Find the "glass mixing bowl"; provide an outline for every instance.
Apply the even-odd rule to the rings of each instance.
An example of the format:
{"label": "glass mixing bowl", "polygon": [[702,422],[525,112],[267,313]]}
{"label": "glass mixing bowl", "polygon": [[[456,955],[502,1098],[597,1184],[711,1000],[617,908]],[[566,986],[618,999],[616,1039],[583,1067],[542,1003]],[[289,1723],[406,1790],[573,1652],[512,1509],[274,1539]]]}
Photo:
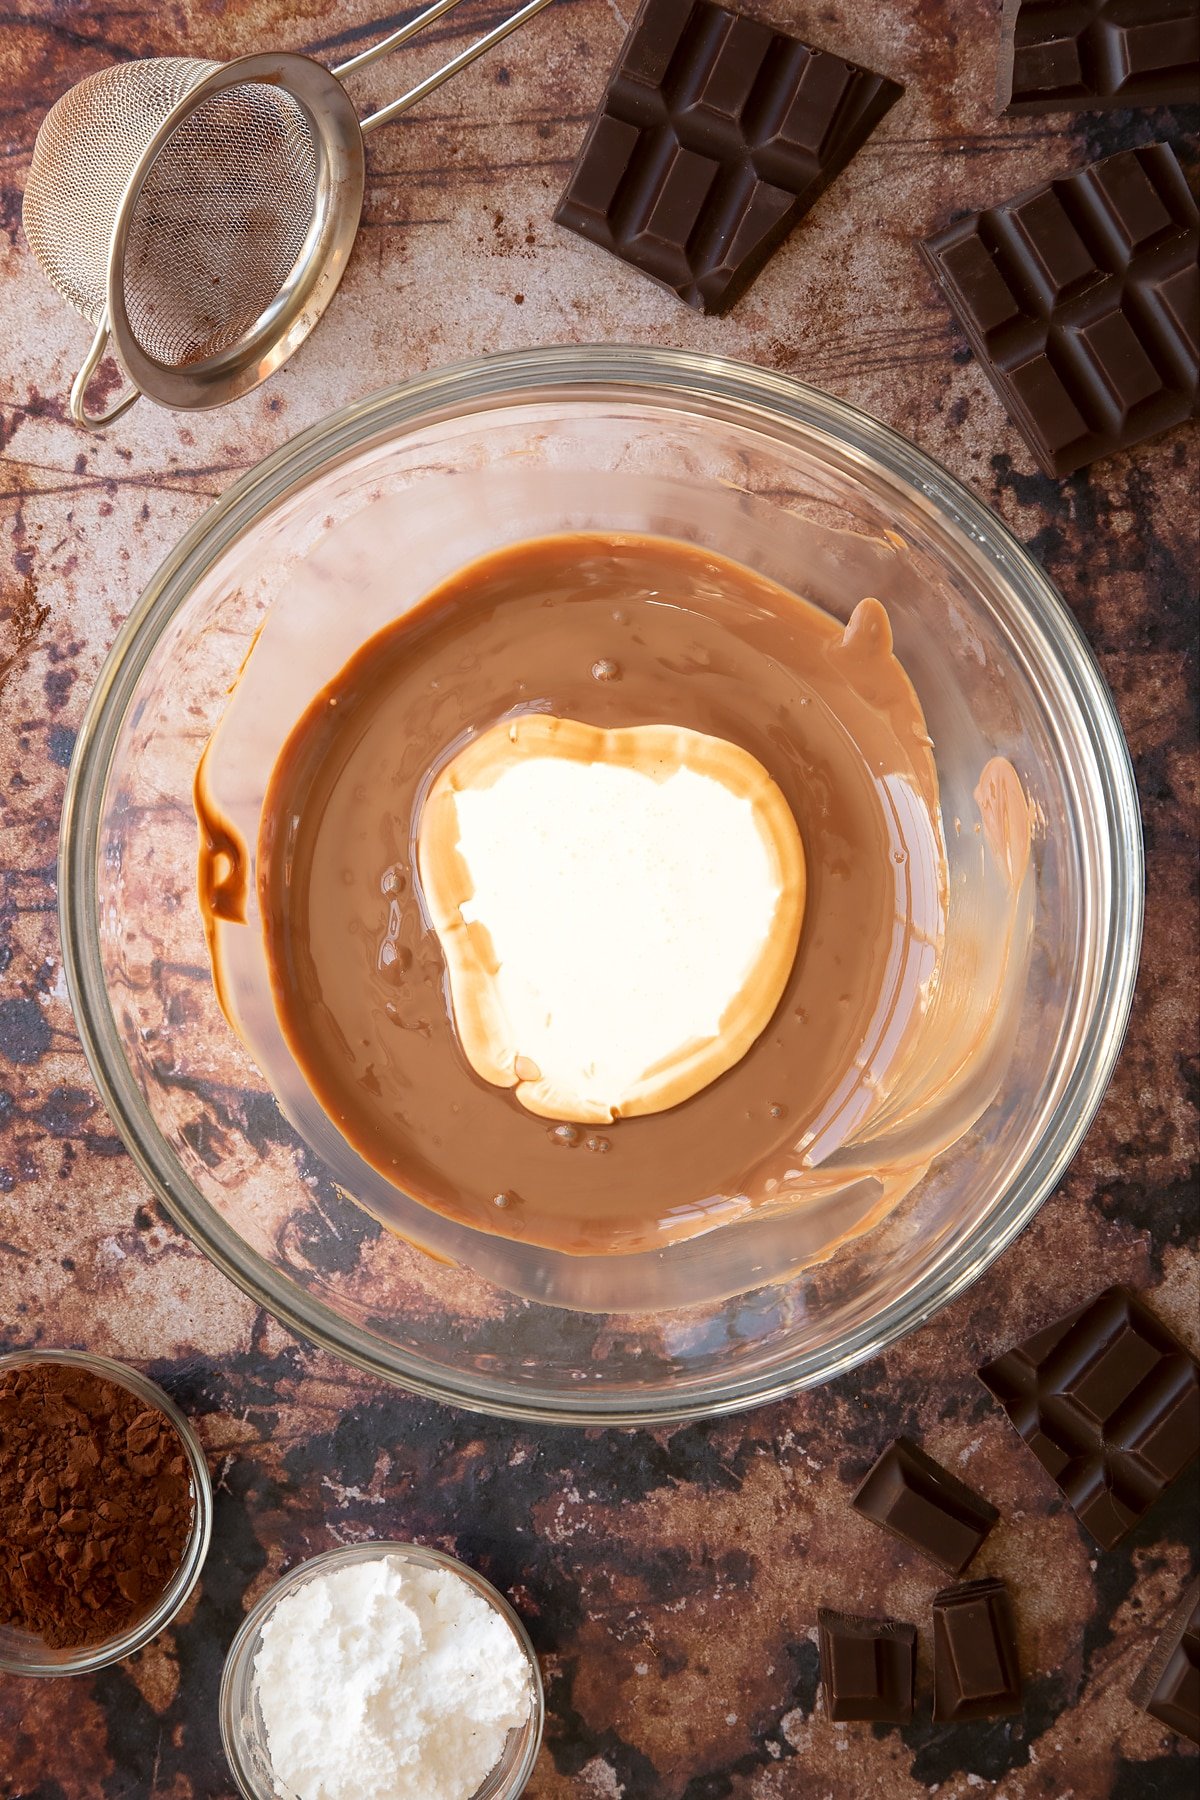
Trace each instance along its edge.
{"label": "glass mixing bowl", "polygon": [[[1137,796],[1114,706],[1079,630],[1043,574],[982,503],[906,441],[852,408],[793,381],[747,366],[679,352],[573,347],[514,353],[441,371],[348,408],[288,444],[238,482],[182,540],[134,608],[100,677],[78,740],[62,821],[61,912],[67,977],[93,1075],[133,1155],[174,1217],[231,1278],[292,1327],[376,1373],[437,1397],[511,1416],[595,1422],[666,1420],[739,1408],[825,1379],[876,1352],[950,1300],[1012,1240],[1062,1175],[1102,1097],[1128,1015],[1140,942],[1142,871]],[[347,1194],[360,1191],[336,1141],[296,1130],[215,1002],[197,900],[192,776],[255,638],[287,607],[320,634],[326,675],[345,659],[328,644],[362,637],[383,581],[396,614],[470,557],[523,537],[579,529],[648,531],[705,545],[753,566],[844,619],[864,593],[886,602],[899,654],[924,704],[939,767],[952,893],[981,855],[973,787],[991,756],[1009,760],[1035,816],[1026,968],[973,1121],[896,1206],[830,1255],[831,1223],[800,1211],[727,1226],[646,1258],[520,1257],[510,1242],[448,1224],[399,1194],[388,1232]],[[262,693],[264,719],[275,706],[270,685],[304,684],[303,672],[278,657]],[[249,755],[224,775],[250,802],[262,778]],[[381,562],[367,510],[384,508],[396,549]],[[273,666],[251,657],[247,682]],[[870,1182],[853,1200],[870,1216]]]}

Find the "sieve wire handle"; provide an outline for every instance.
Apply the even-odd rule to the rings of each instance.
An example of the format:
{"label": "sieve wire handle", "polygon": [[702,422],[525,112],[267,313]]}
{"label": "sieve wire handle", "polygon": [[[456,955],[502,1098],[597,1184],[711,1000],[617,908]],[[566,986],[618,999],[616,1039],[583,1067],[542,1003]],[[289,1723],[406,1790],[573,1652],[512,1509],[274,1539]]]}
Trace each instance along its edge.
{"label": "sieve wire handle", "polygon": [[102,314],[90,349],[71,386],[69,401],[71,415],[76,422],[90,430],[98,430],[122,416],[141,395],[141,390],[134,385],[121,396],[116,403],[102,413],[94,414],[87,410],[85,398],[87,388],[105,354],[110,334],[107,307]]}
{"label": "sieve wire handle", "polygon": [[462,0],[434,0],[433,4],[402,26],[365,50],[330,70],[340,81],[368,66],[409,41],[425,28],[460,4]]}
{"label": "sieve wire handle", "polygon": [[[361,121],[361,129],[364,135],[398,117],[499,43],[549,4],[552,0],[527,0],[522,7],[397,99]],[[461,0],[434,0],[434,4],[374,46],[334,68],[331,72],[340,79],[364,67],[408,41],[427,25],[451,10]]]}

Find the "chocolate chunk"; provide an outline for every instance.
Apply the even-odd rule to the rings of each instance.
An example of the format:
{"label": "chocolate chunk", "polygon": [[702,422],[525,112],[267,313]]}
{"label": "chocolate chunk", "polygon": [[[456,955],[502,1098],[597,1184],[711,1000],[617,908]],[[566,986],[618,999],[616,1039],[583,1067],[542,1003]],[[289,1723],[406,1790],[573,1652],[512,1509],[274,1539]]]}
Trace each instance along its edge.
{"label": "chocolate chunk", "polygon": [[1119,1286],[1106,1291],[979,1370],[980,1378],[1004,1407],[1014,1426],[1061,1488],[1083,1524],[1103,1547],[1111,1547],[1134,1525],[1200,1450],[1200,1366],[1140,1300]]}
{"label": "chocolate chunk", "polygon": [[1021,1683],[1011,1602],[1003,1580],[985,1579],[945,1589],[934,1598],[934,1721],[945,1721],[997,1717],[1015,1713],[1021,1709]]}
{"label": "chocolate chunk", "polygon": [[885,1450],[855,1492],[852,1504],[865,1515],[957,1575],[965,1569],[1000,1515],[995,1508],[903,1436]]}
{"label": "chocolate chunk", "polygon": [[738,299],[773,252],[847,163],[904,90],[898,84],[708,0],[645,0],[631,28],[555,215],[556,221],[613,252],[706,313],[722,313]]}
{"label": "chocolate chunk", "polygon": [[915,1686],[916,1630],[912,1625],[889,1619],[862,1618],[823,1608],[818,1611],[820,1663],[829,1717],[837,1721],[865,1720],[906,1725],[912,1718]]}
{"label": "chocolate chunk", "polygon": [[1200,17],[1192,0],[1124,0],[1005,0],[1001,31],[999,105],[1010,114],[1027,114],[1111,106],[1145,106],[1200,100]]}
{"label": "chocolate chunk", "polygon": [[1154,1716],[1200,1745],[1200,1584],[1199,1580],[1192,1583],[1159,1639],[1153,1655],[1131,1693],[1134,1700]]}
{"label": "chocolate chunk", "polygon": [[1197,414],[1200,344],[1197,208],[1171,147],[1159,144],[1119,153],[980,213],[969,213],[921,247],[997,393],[1046,473],[1059,477],[1110,453],[1131,447]]}

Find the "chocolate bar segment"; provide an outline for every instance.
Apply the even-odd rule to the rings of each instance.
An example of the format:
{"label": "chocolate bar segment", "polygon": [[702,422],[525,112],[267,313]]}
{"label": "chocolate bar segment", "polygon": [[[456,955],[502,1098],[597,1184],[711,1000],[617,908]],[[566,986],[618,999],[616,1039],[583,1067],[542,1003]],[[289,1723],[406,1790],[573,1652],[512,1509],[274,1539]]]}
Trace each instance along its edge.
{"label": "chocolate bar segment", "polygon": [[614,253],[704,312],[716,314],[729,308],[903,92],[898,84],[707,0],[643,0],[555,214],[556,221]]}
{"label": "chocolate bar segment", "polygon": [[1192,1583],[1161,1636],[1150,1660],[1134,1688],[1132,1698],[1154,1716],[1194,1742],[1200,1744],[1200,1584],[1199,1580]]}
{"label": "chocolate bar segment", "polygon": [[1057,477],[1156,435],[1195,415],[1200,378],[1200,232],[1196,204],[1170,145],[1122,152],[982,212],[969,214],[921,246],[988,377],[1045,472]]}
{"label": "chocolate bar segment", "polygon": [[863,1480],[851,1501],[855,1508],[956,1575],[966,1568],[999,1516],[997,1509],[904,1437],[889,1445]]}
{"label": "chocolate bar segment", "polygon": [[821,1672],[829,1718],[838,1721],[864,1721],[905,1724],[911,1721],[914,1702],[916,1651],[916,1630],[912,1625],[889,1619],[863,1618],[823,1608],[817,1613]]}
{"label": "chocolate bar segment", "polygon": [[1200,100],[1200,16],[1192,0],[1104,0],[1005,0],[1001,29],[999,104],[1010,116],[1085,108],[1150,106]]}
{"label": "chocolate bar segment", "polygon": [[1104,1548],[1116,1544],[1200,1451],[1200,1366],[1141,1300],[1118,1285],[983,1367],[979,1377],[1004,1407],[1014,1426],[1061,1488],[1083,1524]]}
{"label": "chocolate bar segment", "polygon": [[1021,1709],[1021,1680],[1011,1602],[1003,1580],[985,1579],[945,1589],[934,1599],[934,1721],[948,1721],[1006,1716]]}

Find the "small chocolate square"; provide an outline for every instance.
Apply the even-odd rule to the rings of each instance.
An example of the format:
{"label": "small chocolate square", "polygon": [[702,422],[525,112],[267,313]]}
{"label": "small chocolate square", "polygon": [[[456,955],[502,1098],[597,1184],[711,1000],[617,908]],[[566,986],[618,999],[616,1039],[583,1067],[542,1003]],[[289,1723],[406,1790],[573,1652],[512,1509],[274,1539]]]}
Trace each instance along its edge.
{"label": "small chocolate square", "polygon": [[1011,1602],[1003,1580],[984,1579],[946,1589],[935,1597],[933,1614],[935,1690],[933,1720],[946,1721],[1006,1716],[1021,1710],[1021,1680]]}
{"label": "small chocolate square", "polygon": [[1128,155],[1119,155],[1108,158],[1093,166],[1096,190],[1107,214],[1116,224],[1129,251],[1141,250],[1155,242],[1161,234],[1172,229],[1173,217],[1143,166],[1136,158]]}
{"label": "small chocolate square", "polygon": [[986,344],[993,334],[1021,319],[1021,307],[1001,272],[992,254],[977,236],[969,236],[945,249],[942,260],[945,271],[957,290],[970,295],[974,322]]}
{"label": "small chocolate square", "polygon": [[1103,1547],[1111,1547],[1130,1529],[1200,1450],[1200,1365],[1137,1297],[1115,1286],[979,1370],[980,1378],[1003,1406],[1014,1426],[1058,1483],[1080,1519]]}
{"label": "small chocolate square", "polygon": [[829,1718],[842,1721],[863,1720],[904,1725],[912,1719],[915,1682],[916,1632],[912,1625],[889,1619],[862,1618],[823,1608],[817,1613],[821,1670]]}
{"label": "small chocolate square", "polygon": [[1170,145],[1158,144],[1116,155],[952,224],[921,246],[991,383],[1046,474],[1063,476],[1105,455],[1140,443],[1196,415],[1200,388],[1200,357],[1193,291],[1200,236],[1197,206]]}
{"label": "small chocolate square", "polygon": [[1150,1660],[1133,1690],[1133,1699],[1154,1716],[1194,1742],[1200,1744],[1200,1584],[1199,1580],[1192,1583],[1161,1635]]}
{"label": "small chocolate square", "polygon": [[[1141,401],[1159,392],[1163,384],[1161,376],[1139,343],[1135,328],[1120,309],[1104,314],[1079,330],[1078,338],[1088,351],[1099,377],[1123,415]],[[1128,1370],[1129,1379],[1133,1379],[1133,1365]]]}
{"label": "small chocolate square", "polygon": [[903,91],[896,83],[707,0],[643,0],[555,213],[555,221],[609,250],[706,313],[723,313],[737,300],[770,256],[848,162]]}
{"label": "small chocolate square", "polygon": [[997,1509],[905,1438],[898,1438],[882,1454],[855,1492],[852,1504],[865,1515],[934,1560],[955,1575],[964,1571],[999,1516]]}
{"label": "small chocolate square", "polygon": [[1006,208],[1007,219],[1016,229],[1019,242],[1014,247],[1014,258],[1037,291],[1039,301],[1049,311],[1066,296],[1100,274],[1096,262],[1058,195],[1051,186],[1034,191],[1029,197],[1012,202]]}

